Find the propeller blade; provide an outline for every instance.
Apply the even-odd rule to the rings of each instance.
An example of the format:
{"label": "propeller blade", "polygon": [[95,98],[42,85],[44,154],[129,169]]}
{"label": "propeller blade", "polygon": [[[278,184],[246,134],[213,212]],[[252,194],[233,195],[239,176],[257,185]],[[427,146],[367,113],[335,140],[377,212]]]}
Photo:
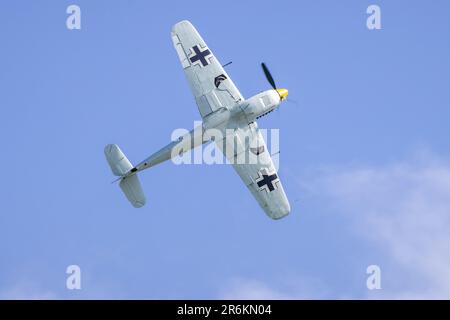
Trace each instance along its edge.
{"label": "propeller blade", "polygon": [[277,88],[274,80],[269,70],[265,64],[266,63],[261,63],[262,68],[265,75],[269,83],[270,83],[274,90]]}

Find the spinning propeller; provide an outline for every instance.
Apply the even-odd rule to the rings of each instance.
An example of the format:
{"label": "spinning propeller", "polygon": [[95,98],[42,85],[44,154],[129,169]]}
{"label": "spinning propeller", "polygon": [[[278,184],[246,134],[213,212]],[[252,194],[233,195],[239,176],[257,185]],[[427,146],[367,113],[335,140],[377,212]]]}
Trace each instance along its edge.
{"label": "spinning propeller", "polygon": [[288,94],[288,89],[278,88],[277,87],[273,78],[270,72],[265,63],[261,63],[261,66],[266,77],[266,78],[272,87],[278,94],[280,98],[281,101],[285,100],[287,98]]}

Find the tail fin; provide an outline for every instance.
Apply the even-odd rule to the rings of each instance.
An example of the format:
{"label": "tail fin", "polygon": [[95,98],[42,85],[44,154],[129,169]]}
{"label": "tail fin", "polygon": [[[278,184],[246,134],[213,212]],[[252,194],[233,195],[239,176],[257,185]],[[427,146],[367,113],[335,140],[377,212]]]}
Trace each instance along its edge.
{"label": "tail fin", "polygon": [[113,144],[109,144],[104,148],[105,155],[108,162],[114,175],[122,177],[120,182],[120,186],[123,192],[132,205],[137,208],[144,206],[146,202],[145,196],[142,189],[141,184],[136,174],[129,175],[125,176],[133,167],[129,160],[126,157],[117,145]]}

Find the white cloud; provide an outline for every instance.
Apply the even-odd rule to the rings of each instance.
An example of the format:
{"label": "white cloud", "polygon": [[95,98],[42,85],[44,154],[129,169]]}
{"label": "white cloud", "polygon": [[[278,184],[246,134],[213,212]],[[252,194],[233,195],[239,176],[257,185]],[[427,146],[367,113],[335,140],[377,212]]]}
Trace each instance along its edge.
{"label": "white cloud", "polygon": [[269,287],[265,284],[261,282],[254,280],[244,279],[238,280],[240,281],[235,280],[222,294],[221,299],[233,300],[236,299],[250,300],[255,299],[265,300],[269,300],[290,299],[286,294]]}
{"label": "white cloud", "polygon": [[345,288],[329,288],[325,291],[323,284],[307,281],[309,275],[302,275],[295,279],[291,279],[292,286],[288,288],[275,281],[255,281],[251,279],[234,280],[221,297],[236,299],[280,299],[325,298],[341,299],[345,298],[446,299],[450,299],[450,164],[435,155],[425,152],[414,155],[411,159],[390,164],[320,168],[302,177],[301,194],[308,193],[303,202],[315,201],[328,208],[332,208],[331,212],[349,221],[352,230],[362,243],[375,248],[377,252],[376,258],[381,257],[382,261],[372,261],[382,267],[382,290],[356,293],[353,297]]}
{"label": "white cloud", "polygon": [[433,155],[423,153],[411,160],[383,166],[365,166],[327,170],[317,177],[309,186],[313,194],[324,196],[334,209],[349,218],[361,239],[369,242],[384,254],[389,264],[391,274],[396,274],[394,284],[390,285],[385,283],[384,288],[391,288],[383,291],[383,297],[390,298],[450,298],[450,165]]}
{"label": "white cloud", "polygon": [[253,279],[237,278],[231,280],[221,294],[219,298],[229,300],[239,299],[248,300],[279,300],[302,299],[317,299],[326,297],[326,292],[323,290],[324,286],[319,280],[308,277],[302,278],[293,275],[281,278],[279,282],[280,286],[276,288],[265,283],[265,282]]}
{"label": "white cloud", "polygon": [[58,296],[53,292],[43,289],[35,284],[30,282],[26,282],[22,281],[9,288],[6,288],[0,291],[0,299],[3,300],[51,300],[58,299]]}

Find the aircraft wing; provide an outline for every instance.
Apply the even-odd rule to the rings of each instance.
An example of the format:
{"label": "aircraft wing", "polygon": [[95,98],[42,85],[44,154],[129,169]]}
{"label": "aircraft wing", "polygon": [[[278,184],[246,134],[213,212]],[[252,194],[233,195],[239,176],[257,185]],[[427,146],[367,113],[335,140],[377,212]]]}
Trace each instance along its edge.
{"label": "aircraft wing", "polygon": [[173,43],[196,101],[201,116],[204,117],[214,111],[223,107],[228,108],[244,99],[222,66],[192,24],[188,21],[181,21],[173,26],[171,34]]}
{"label": "aircraft wing", "polygon": [[273,219],[279,219],[289,214],[291,208],[277,172],[262,135],[258,128],[257,123],[253,122],[251,124],[239,127],[233,130],[228,130],[228,135],[224,134],[225,138],[220,141],[216,140],[217,145],[226,156],[228,160],[232,163],[235,170],[267,215]]}

